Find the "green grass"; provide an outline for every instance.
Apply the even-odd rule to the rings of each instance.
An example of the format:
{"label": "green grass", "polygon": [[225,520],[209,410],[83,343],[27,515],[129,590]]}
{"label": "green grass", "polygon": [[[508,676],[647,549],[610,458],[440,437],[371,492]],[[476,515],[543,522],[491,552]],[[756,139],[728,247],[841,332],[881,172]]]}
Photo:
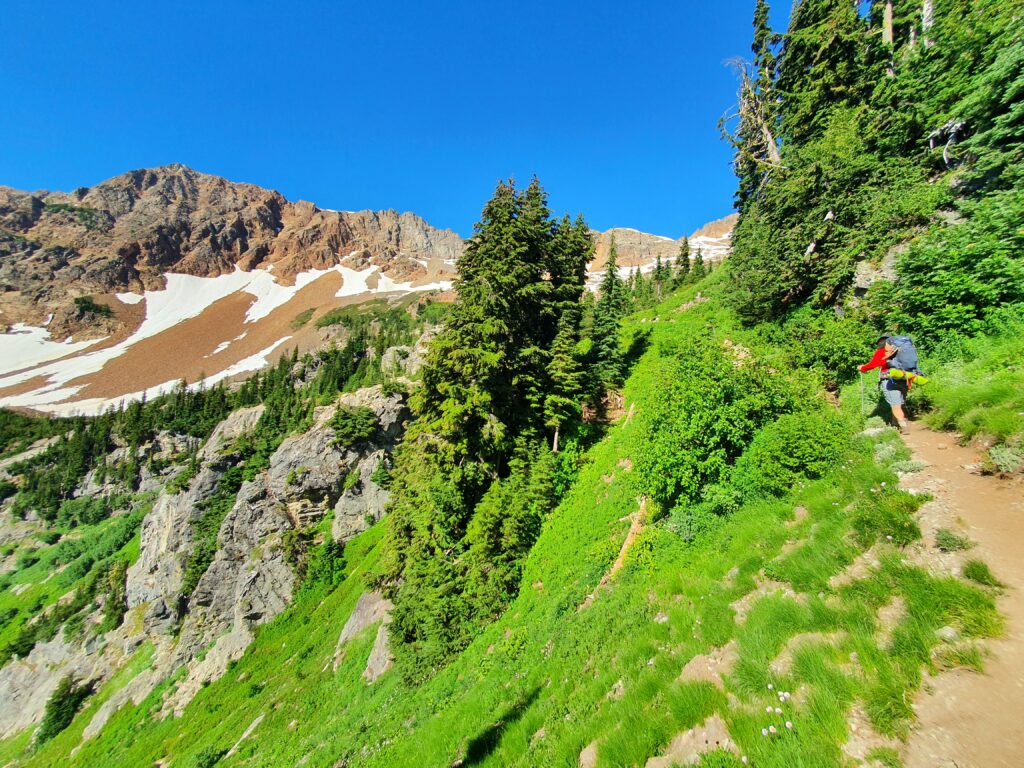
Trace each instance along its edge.
{"label": "green grass", "polygon": [[930,369],[931,381],[923,391],[932,409],[926,418],[929,424],[938,429],[956,429],[965,439],[980,438],[997,443],[989,451],[987,468],[994,472],[1012,473],[1024,466],[1024,320],[1009,314],[998,328],[997,333],[966,340],[957,340],[954,346],[941,352],[952,358]]}
{"label": "green grass", "polygon": [[945,528],[940,528],[935,535],[935,544],[937,548],[944,552],[949,552],[966,550],[973,546],[972,542],[965,537],[960,536]]}
{"label": "green grass", "polygon": [[315,311],[315,308],[310,308],[297,314],[290,323],[290,326],[294,331],[304,326],[312,317]]}
{"label": "green grass", "polygon": [[974,582],[985,586],[998,588],[1003,586],[1001,582],[996,578],[987,564],[982,561],[975,559],[971,559],[964,564],[963,573],[964,577]]}

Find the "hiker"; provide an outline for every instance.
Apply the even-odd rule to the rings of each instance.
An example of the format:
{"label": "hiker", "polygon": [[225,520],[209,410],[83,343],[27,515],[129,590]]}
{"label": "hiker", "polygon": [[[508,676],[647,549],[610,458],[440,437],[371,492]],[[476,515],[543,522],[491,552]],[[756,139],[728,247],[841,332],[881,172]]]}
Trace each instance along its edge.
{"label": "hiker", "polygon": [[922,383],[926,381],[919,370],[917,351],[909,337],[884,335],[876,343],[877,348],[870,361],[858,368],[861,374],[878,367],[880,371],[879,387],[883,397],[890,407],[894,418],[900,431],[906,434],[909,430],[908,422],[903,408],[910,386],[916,379]]}

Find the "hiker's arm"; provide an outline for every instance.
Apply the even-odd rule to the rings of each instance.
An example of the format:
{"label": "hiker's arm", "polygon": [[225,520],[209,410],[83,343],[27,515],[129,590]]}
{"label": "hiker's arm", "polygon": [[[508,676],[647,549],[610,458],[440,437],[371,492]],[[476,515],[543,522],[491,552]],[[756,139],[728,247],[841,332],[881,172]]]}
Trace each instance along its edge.
{"label": "hiker's arm", "polygon": [[861,372],[866,372],[873,369],[882,367],[886,363],[887,357],[884,347],[876,350],[873,356],[869,362],[858,367]]}

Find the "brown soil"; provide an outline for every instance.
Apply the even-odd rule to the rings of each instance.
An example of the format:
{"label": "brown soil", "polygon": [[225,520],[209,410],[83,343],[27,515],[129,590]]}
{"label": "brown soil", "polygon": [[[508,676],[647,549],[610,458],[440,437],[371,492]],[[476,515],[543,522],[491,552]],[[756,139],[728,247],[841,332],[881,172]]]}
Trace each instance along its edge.
{"label": "brown soil", "polygon": [[[1006,619],[1006,636],[987,644],[991,654],[982,675],[961,668],[926,680],[925,691],[915,705],[918,721],[910,737],[904,757],[905,768],[1014,768],[1024,765],[1024,730],[1019,719],[1024,709],[1024,558],[1024,492],[1019,481],[976,475],[966,468],[979,460],[974,450],[958,445],[953,435],[916,428],[905,439],[915,459],[929,464],[923,471],[905,477],[903,487],[926,489],[935,496],[934,509],[922,523],[925,545],[932,546],[935,538],[929,528],[946,519],[977,544],[960,558],[978,558],[989,564],[997,578],[1007,585],[997,602]],[[939,572],[951,568],[948,556],[935,559]]]}

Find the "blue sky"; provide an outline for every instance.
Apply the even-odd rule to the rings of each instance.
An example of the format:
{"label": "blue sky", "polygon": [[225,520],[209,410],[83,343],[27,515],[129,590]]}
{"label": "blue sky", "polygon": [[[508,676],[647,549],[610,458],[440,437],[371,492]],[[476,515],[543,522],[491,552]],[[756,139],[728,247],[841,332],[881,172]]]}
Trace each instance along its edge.
{"label": "blue sky", "polygon": [[467,235],[499,178],[540,176],[556,212],[582,212],[595,229],[624,226],[675,237],[730,212],[734,187],[728,150],[715,124],[735,99],[735,80],[725,61],[749,54],[753,0],[619,2],[589,1],[449,2],[239,2],[29,2],[5,0],[0,66],[4,95],[0,119],[0,184],[26,189],[66,190],[91,185],[130,169],[181,162],[203,171],[276,189],[292,200],[307,199],[327,208],[413,210],[433,224]]}

